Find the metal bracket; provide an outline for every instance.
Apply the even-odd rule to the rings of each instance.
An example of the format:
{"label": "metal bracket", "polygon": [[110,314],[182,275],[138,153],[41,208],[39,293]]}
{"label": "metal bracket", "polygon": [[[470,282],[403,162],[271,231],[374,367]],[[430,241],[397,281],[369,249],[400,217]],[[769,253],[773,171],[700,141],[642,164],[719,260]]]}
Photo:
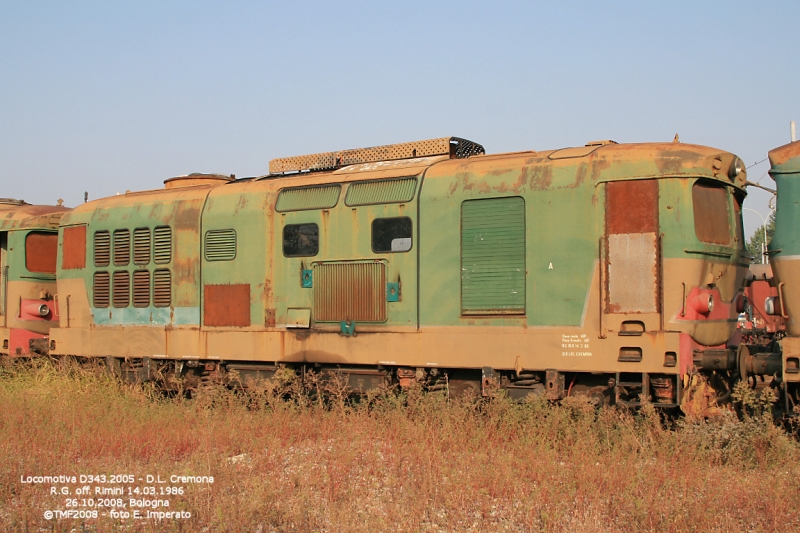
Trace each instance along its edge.
{"label": "metal bracket", "polygon": [[400,286],[399,282],[388,282],[386,285],[386,302],[400,302]]}
{"label": "metal bracket", "polygon": [[340,322],[340,333],[345,336],[350,337],[356,337],[356,328],[355,323],[349,320],[345,320]]}

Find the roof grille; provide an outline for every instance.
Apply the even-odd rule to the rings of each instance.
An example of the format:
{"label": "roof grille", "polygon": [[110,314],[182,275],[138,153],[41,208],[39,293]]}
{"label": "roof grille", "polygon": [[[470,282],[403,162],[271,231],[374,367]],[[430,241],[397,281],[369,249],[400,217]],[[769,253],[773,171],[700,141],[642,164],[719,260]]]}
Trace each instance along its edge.
{"label": "roof grille", "polygon": [[354,164],[443,155],[447,155],[451,158],[464,158],[485,153],[485,149],[480,144],[464,139],[456,137],[444,137],[435,139],[365,148],[354,149],[275,159],[270,161],[270,174],[284,174],[294,172],[331,170]]}

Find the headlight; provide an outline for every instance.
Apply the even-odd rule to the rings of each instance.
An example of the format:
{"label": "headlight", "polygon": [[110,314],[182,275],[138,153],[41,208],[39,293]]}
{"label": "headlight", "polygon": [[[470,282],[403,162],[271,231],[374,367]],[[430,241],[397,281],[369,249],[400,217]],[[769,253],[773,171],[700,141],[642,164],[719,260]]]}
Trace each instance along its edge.
{"label": "headlight", "polygon": [[734,158],[729,168],[728,173],[729,179],[733,180],[746,169],[743,161],[738,157],[734,157]]}

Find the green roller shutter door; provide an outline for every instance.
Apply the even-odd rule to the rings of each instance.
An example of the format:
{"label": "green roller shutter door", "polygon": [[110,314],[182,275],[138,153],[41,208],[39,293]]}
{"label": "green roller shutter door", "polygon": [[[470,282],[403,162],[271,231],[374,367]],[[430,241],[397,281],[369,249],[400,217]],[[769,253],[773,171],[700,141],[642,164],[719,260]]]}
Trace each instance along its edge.
{"label": "green roller shutter door", "polygon": [[465,201],[462,205],[461,236],[461,260],[462,276],[461,291],[462,313],[466,315],[485,314],[525,314],[525,206],[523,197],[509,197]]}

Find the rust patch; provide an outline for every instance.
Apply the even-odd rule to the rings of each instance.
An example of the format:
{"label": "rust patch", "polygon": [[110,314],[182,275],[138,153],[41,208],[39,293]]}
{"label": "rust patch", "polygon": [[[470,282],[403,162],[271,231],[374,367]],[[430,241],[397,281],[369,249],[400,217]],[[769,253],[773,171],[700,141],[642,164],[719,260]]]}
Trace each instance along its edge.
{"label": "rust patch", "polygon": [[86,258],[86,226],[73,226],[64,229],[63,234],[62,268],[65,269],[80,269],[85,268]]}
{"label": "rust patch", "polygon": [[530,178],[530,189],[540,191],[549,189],[552,184],[552,166],[549,165],[545,166],[536,166]]}
{"label": "rust patch", "polygon": [[634,181],[619,181],[607,183],[606,192],[606,217],[608,234],[647,233],[658,233],[658,185],[656,180],[636,180]]}
{"label": "rust patch", "polygon": [[276,309],[265,309],[265,327],[275,327],[276,323]]}
{"label": "rust patch", "polygon": [[250,314],[250,284],[232,284],[228,285],[204,285],[204,313],[203,322],[204,326],[223,326],[246,327],[251,325]]}
{"label": "rust patch", "polygon": [[26,267],[28,271],[54,274],[56,271],[58,237],[56,233],[32,232],[27,235],[25,242],[25,247]]}

